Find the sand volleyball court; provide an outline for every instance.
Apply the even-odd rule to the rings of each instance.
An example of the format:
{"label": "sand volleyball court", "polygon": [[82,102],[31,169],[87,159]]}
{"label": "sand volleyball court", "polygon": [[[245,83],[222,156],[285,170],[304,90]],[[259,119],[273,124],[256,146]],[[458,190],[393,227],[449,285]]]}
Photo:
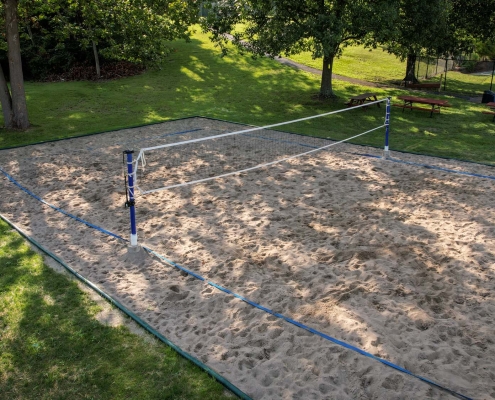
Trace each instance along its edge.
{"label": "sand volleyball court", "polygon": [[[125,239],[129,237],[129,210],[123,207],[125,199],[122,152],[127,147],[144,147],[146,141],[173,134],[182,139],[239,130],[239,125],[203,118],[191,118],[154,125],[0,151],[0,213],[92,282],[126,306],[171,341],[219,373],[254,399],[454,399],[450,393],[325,338],[332,337],[473,399],[495,399],[495,199],[495,180],[480,176],[495,176],[495,168],[428,157],[391,153],[399,162],[381,159],[381,150],[346,144],[269,167],[193,185],[137,196],[136,209],[139,242],[183,267],[258,304],[323,334],[317,335],[251,305],[150,255],[138,262],[129,256],[126,242],[88,226],[48,206],[18,187],[21,186],[51,205]],[[159,157],[151,160],[141,183],[153,188],[167,173]],[[314,139],[284,133],[288,142],[313,143]],[[205,166],[190,158],[182,170],[202,170]],[[224,148],[215,150],[227,155],[232,149]],[[452,173],[446,170],[466,172],[472,175]]]}

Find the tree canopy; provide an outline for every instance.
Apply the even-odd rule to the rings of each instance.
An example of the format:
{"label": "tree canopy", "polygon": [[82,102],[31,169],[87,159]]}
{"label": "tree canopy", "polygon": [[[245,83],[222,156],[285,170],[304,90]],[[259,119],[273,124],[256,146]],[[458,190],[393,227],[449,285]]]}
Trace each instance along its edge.
{"label": "tree canopy", "polygon": [[394,33],[383,43],[389,52],[393,53],[403,60],[407,58],[405,81],[415,81],[415,60],[418,55],[428,55],[436,57],[442,56],[449,57],[471,52],[475,47],[477,40],[488,40],[495,37],[495,0],[401,0],[399,16]]}
{"label": "tree canopy", "polygon": [[397,16],[397,2],[388,0],[375,0],[351,2],[344,0],[222,0],[206,2],[211,11],[203,21],[204,30],[210,32],[214,40],[227,52],[226,42],[232,41],[241,51],[248,51],[257,56],[267,56],[289,55],[309,50],[315,58],[323,57],[323,68],[320,92],[321,97],[334,97],[331,78],[334,58],[340,55],[343,47],[352,43],[364,43],[371,46],[383,40],[390,34]]}
{"label": "tree canopy", "polygon": [[65,68],[64,61],[69,64],[100,55],[109,60],[124,60],[154,66],[160,63],[170,51],[170,40],[189,37],[189,28],[197,19],[198,5],[196,0],[32,0],[19,3],[19,10],[23,50],[28,66],[33,68],[35,73],[47,65],[57,68]]}
{"label": "tree canopy", "polygon": [[[125,60],[150,66],[158,65],[170,51],[170,41],[179,38],[188,39],[191,24],[197,21],[198,11],[198,0],[2,0],[0,4],[0,25],[4,33],[4,41],[0,41],[0,61],[8,60],[8,63],[3,62],[0,69],[0,98],[6,127],[24,129],[29,127],[23,81],[23,64],[28,67],[32,76],[38,77],[51,72],[60,72],[78,61],[94,60],[96,70],[99,74],[99,56],[112,60]],[[7,78],[11,82],[10,89],[7,84]]]}
{"label": "tree canopy", "polygon": [[203,21],[203,27],[222,48],[223,53],[227,51],[226,43],[231,41],[240,49],[258,56],[290,55],[309,50],[314,58],[323,58],[323,63],[320,95],[326,97],[333,96],[331,76],[334,58],[339,56],[346,45],[361,44],[373,48],[380,44],[388,51],[407,61],[405,80],[415,80],[414,71],[416,55],[423,54],[438,56],[459,54],[473,49],[476,39],[487,40],[494,37],[495,27],[495,0],[399,0],[385,1],[375,0],[350,2],[343,0],[222,0],[206,2],[211,12]]}

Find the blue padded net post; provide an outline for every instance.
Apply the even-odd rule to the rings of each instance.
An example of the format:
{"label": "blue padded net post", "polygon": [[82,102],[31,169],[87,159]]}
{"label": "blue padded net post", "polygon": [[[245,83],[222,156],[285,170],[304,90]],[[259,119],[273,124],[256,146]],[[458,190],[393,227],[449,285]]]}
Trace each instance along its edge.
{"label": "blue padded net post", "polygon": [[385,159],[389,158],[389,142],[390,122],[391,102],[391,97],[387,97],[386,104],[385,126],[385,143],[383,157]]}
{"label": "blue padded net post", "polygon": [[134,183],[133,162],[133,155],[134,151],[130,150],[126,150],[124,153],[126,157],[127,170],[126,183],[126,194],[127,200],[125,205],[129,208],[130,214],[130,220],[131,230],[130,241],[132,247],[137,246],[137,233],[135,213]]}

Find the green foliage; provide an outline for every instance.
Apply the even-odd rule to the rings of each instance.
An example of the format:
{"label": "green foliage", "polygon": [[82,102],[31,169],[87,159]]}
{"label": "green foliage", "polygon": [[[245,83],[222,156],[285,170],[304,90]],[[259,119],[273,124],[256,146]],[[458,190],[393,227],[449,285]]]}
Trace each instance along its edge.
{"label": "green foliage", "polygon": [[478,55],[483,59],[487,59],[494,60],[495,58],[495,39],[491,40],[485,41],[476,41],[475,46],[475,50]]}
{"label": "green foliage", "polygon": [[449,8],[448,0],[400,0],[400,13],[392,35],[383,42],[389,52],[394,54],[404,61],[411,54],[419,55],[424,51],[429,54],[438,54],[442,52],[448,39],[448,24]]}
{"label": "green foliage", "polygon": [[455,39],[461,41],[464,45],[462,50],[471,51],[476,40],[487,41],[491,41],[495,39],[495,0],[449,0],[452,5],[451,10],[449,24],[450,22],[450,29]]}
{"label": "green foliage", "polygon": [[[258,56],[292,55],[305,51],[310,52],[314,58],[322,57],[328,62],[330,70],[335,56],[340,55],[344,46],[356,42],[363,42],[372,47],[387,37],[394,24],[397,11],[396,1],[386,1],[382,0],[351,2],[339,0],[326,0],[322,1],[310,0],[223,0],[207,3],[211,11],[203,21],[203,29],[211,34],[212,40],[220,46],[225,55],[227,42],[232,39],[235,45],[242,51],[247,51]],[[242,32],[236,31],[237,24],[244,24]],[[326,70],[324,67],[322,79],[324,83]],[[332,77],[328,77],[329,85]]]}
{"label": "green foliage", "polygon": [[171,51],[170,41],[179,38],[188,39],[190,34],[189,27],[197,18],[199,3],[195,0],[30,0],[22,0],[19,5],[21,40],[23,55],[27,68],[27,76],[42,77],[47,74],[67,71],[75,62],[88,63],[93,61],[93,43],[103,60],[123,60],[150,66],[159,66]]}
{"label": "green foliage", "polygon": [[417,56],[449,57],[473,51],[475,39],[479,39],[494,36],[495,20],[495,0],[481,0],[477,1],[465,0],[400,0],[400,17],[397,22],[394,34],[382,43],[389,51],[403,60],[407,59],[405,80],[415,80],[415,61]]}
{"label": "green foliage", "polygon": [[462,62],[461,67],[463,67],[466,72],[473,72],[475,69],[477,63],[480,59],[479,55],[475,53],[474,53],[470,55],[468,60]]}

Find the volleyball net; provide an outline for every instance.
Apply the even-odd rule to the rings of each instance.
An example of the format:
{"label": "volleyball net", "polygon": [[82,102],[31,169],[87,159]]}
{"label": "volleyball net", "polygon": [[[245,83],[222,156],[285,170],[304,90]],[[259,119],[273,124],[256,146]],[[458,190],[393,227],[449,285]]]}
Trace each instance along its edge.
{"label": "volleyball net", "polygon": [[[126,180],[127,205],[131,208],[131,238],[133,229],[134,197],[137,190],[142,195],[179,187],[186,186],[248,172],[324,151],[345,142],[351,141],[381,129],[385,129],[384,151],[386,156],[388,152],[388,136],[390,116],[390,99],[382,99],[355,107],[342,109],[294,120],[277,123],[260,127],[251,127],[231,132],[208,132],[204,130],[187,131],[187,135],[174,135],[162,136],[153,144],[135,151],[127,151],[124,161],[127,165]],[[376,117],[376,112],[371,113],[366,110],[355,110],[364,107],[375,107],[383,104],[384,119]],[[133,153],[138,154],[133,160]]]}
{"label": "volleyball net", "polygon": [[[142,148],[138,152],[133,164],[134,186],[142,194],[146,194],[207,181],[271,166],[278,163],[313,154],[386,127],[388,124],[386,116],[377,126],[376,118],[369,118],[365,111],[356,118],[355,113],[345,128],[336,119],[337,115],[356,109],[353,107],[299,119],[258,127],[251,127],[235,131],[211,135],[202,131],[190,132],[187,138],[174,136],[169,142],[155,145]],[[385,99],[366,104],[366,108],[387,101]],[[339,119],[348,119],[347,115]]]}

